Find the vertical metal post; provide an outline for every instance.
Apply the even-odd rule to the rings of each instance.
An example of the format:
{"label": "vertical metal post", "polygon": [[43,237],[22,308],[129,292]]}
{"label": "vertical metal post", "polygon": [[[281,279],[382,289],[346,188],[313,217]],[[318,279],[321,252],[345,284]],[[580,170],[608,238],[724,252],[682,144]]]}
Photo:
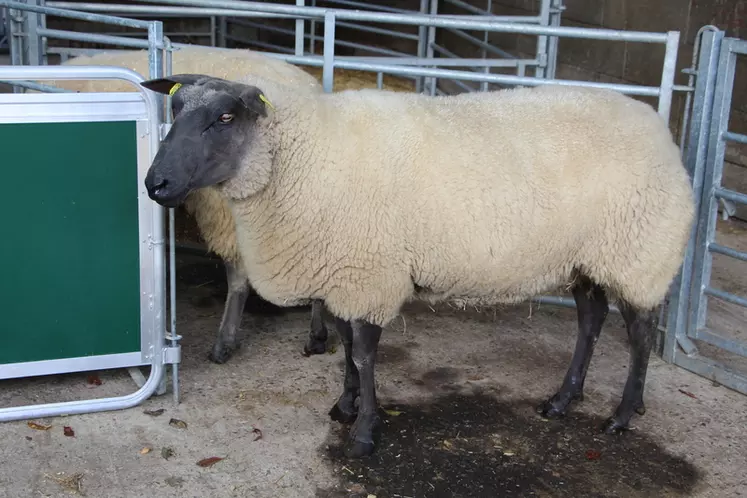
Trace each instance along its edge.
{"label": "vertical metal post", "polygon": [[[314,17],[310,22],[310,34],[309,51],[311,56],[316,55],[315,49],[316,43],[316,21]],[[316,8],[316,0],[311,0],[311,6]]]}
{"label": "vertical metal post", "polygon": [[[163,51],[164,46],[163,25],[161,21],[150,21],[148,28],[148,52],[149,74],[149,79],[161,78],[163,75]],[[156,119],[157,121],[155,129],[158,130],[159,136],[155,137],[156,141],[160,141],[160,135],[161,125],[164,121],[164,96],[160,94],[156,95],[157,106]],[[165,393],[166,387],[166,377],[165,370],[163,376],[159,381],[159,386],[157,390],[157,394],[161,394]],[[169,223],[169,228],[170,236],[173,229],[173,209],[168,209]],[[172,380],[178,377],[178,367],[175,363],[172,367]],[[174,329],[168,331],[172,345],[175,343]],[[169,253],[169,263],[173,266],[173,245]],[[164,294],[161,309],[166,309],[165,296]],[[178,400],[178,392],[174,391],[173,395],[175,400]],[[173,272],[169,277],[174,278]],[[172,308],[172,322],[174,310]],[[169,290],[173,293],[173,287]]]}
{"label": "vertical metal post", "polygon": [[[149,46],[148,51],[149,73],[149,78],[154,79],[163,77],[163,25],[161,21],[151,21],[148,28],[148,40]],[[159,123],[164,121],[163,113],[164,103],[163,96],[158,93],[158,117]]]}
{"label": "vertical metal post", "polygon": [[[548,41],[547,52],[547,66],[545,74],[548,79],[554,79],[556,74],[559,39],[559,36],[551,36]],[[565,7],[562,0],[552,0],[550,11],[550,25],[557,27],[561,25],[561,17]]]}
{"label": "vertical metal post", "polygon": [[[10,63],[14,66],[23,65],[23,55],[22,57],[23,46],[22,31],[23,33],[22,12],[12,9],[7,9],[8,39],[10,58]],[[12,93],[22,93],[23,89],[20,86],[12,85]]]}
{"label": "vertical metal post", "polygon": [[[535,77],[542,78],[546,78],[548,43],[548,36],[544,35],[539,35],[537,41],[537,46],[536,53],[538,64],[535,69]],[[540,13],[539,12],[541,26],[550,26],[550,12],[551,0],[541,0]]]}
{"label": "vertical metal post", "polygon": [[711,124],[709,130],[709,138],[702,192],[700,209],[698,215],[693,274],[693,282],[690,303],[689,320],[687,326],[687,335],[692,338],[698,338],[699,329],[706,325],[707,297],[703,291],[708,284],[711,276],[712,256],[709,249],[710,243],[714,240],[718,205],[718,200],[715,195],[715,191],[721,184],[726,145],[723,136],[728,126],[736,64],[736,55],[730,50],[732,42],[738,40],[731,38],[722,40],[717,70],[717,79],[715,84]]}
{"label": "vertical metal post", "polygon": [[[492,14],[492,0],[487,0],[486,11],[490,14]],[[489,82],[481,82],[481,91],[489,91]],[[485,31],[483,37],[483,41],[486,45],[489,41],[490,32]],[[487,50],[484,46],[481,49],[481,57],[486,60],[487,57]],[[488,75],[491,71],[489,66],[485,66],[483,72]]]}
{"label": "vertical metal post", "polygon": [[[300,18],[296,19],[295,26],[295,56],[303,56],[304,52],[305,38],[305,20]],[[296,0],[296,5],[302,7],[305,5],[305,0]]]}
{"label": "vertical metal post", "polygon": [[[40,14],[34,12],[26,11],[24,14],[24,29],[25,37],[24,64],[36,66],[42,63],[40,39],[38,32],[40,21]],[[40,5],[41,0],[27,0],[28,5]]]}
{"label": "vertical metal post", "polygon": [[[433,58],[434,54],[434,46],[436,39],[436,26],[429,26],[427,32],[426,55],[427,58]],[[431,96],[435,95],[437,86],[437,79],[434,77],[427,77],[425,80],[425,84],[428,89],[428,91]],[[430,0],[430,4],[429,15],[437,15],[438,11],[438,0]]]}
{"label": "vertical metal post", "polygon": [[324,24],[323,53],[323,75],[322,79],[324,92],[332,94],[334,82],[334,64],[335,42],[335,14],[331,12],[326,14],[325,13]]}
{"label": "vertical metal post", "polygon": [[[724,33],[715,29],[701,33],[698,48],[700,52],[697,64],[697,73],[693,101],[693,108],[686,152],[683,158],[692,181],[696,216],[699,218],[703,185],[704,168],[708,146],[709,125],[712,119],[712,111],[720,48]],[[688,355],[694,353],[697,349],[695,345],[686,335],[687,329],[688,311],[694,289],[691,289],[693,274],[698,265],[694,265],[694,255],[698,223],[696,218],[687,245],[681,270],[674,282],[670,298],[665,339],[662,354],[663,361],[674,363],[677,348],[681,347]]]}
{"label": "vertical metal post", "polygon": [[[428,31],[426,26],[420,25],[418,27],[418,34],[417,57],[422,58],[426,57],[426,45],[427,41],[426,39]],[[416,80],[416,93],[420,93],[423,91],[425,82],[425,77],[419,75]],[[420,6],[419,13],[424,15],[428,13],[429,0],[420,0]]]}
{"label": "vertical metal post", "polygon": [[[41,58],[40,63],[43,65],[48,65],[48,57],[47,53],[48,43],[48,39],[45,37],[40,37],[40,56]],[[46,14],[39,14],[40,23],[40,27],[46,29],[47,27],[47,22]],[[40,5],[44,6],[47,0],[39,0]]]}
{"label": "vertical metal post", "polygon": [[666,48],[661,80],[658,108],[658,112],[668,124],[670,117],[676,65],[680,34],[678,31],[669,31],[667,34]]}

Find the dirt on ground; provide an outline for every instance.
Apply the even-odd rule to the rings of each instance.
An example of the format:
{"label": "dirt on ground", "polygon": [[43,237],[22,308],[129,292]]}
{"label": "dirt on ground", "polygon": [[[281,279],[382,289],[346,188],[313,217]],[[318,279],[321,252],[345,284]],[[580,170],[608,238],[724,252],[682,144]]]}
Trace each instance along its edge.
{"label": "dirt on ground", "polygon": [[[533,409],[558,388],[571,357],[576,333],[576,310],[547,306],[527,305],[479,312],[412,304],[384,331],[378,356],[377,387],[385,423],[376,454],[359,460],[345,459],[340,448],[348,428],[330,420],[327,413],[341,391],[343,352],[331,322],[328,354],[304,358],[302,348],[308,332],[310,309],[279,309],[253,296],[248,301],[242,328],[243,346],[226,365],[212,364],[207,357],[221,317],[226,286],[221,263],[183,254],[178,257],[178,332],[184,337],[180,373],[182,402],[175,407],[170,393],[152,397],[140,406],[121,411],[41,419],[0,424],[0,497],[238,497],[394,497],[727,497],[747,495],[747,397],[652,357],[646,387],[646,415],[634,417],[631,432],[612,437],[599,433],[599,426],[618,404],[627,373],[627,338],[620,315],[609,316],[592,360],[583,401],[573,406],[566,420],[545,421]],[[138,389],[126,371],[118,370],[0,381],[0,407],[128,394]]]}

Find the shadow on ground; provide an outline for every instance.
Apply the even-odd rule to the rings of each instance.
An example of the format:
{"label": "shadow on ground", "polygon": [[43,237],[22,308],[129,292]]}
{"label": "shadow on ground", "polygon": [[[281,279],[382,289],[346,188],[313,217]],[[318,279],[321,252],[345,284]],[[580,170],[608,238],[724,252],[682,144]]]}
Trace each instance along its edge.
{"label": "shadow on ground", "polygon": [[387,407],[402,412],[395,416],[383,413],[384,427],[376,454],[359,460],[346,459],[341,448],[349,427],[334,424],[321,455],[339,477],[339,482],[333,489],[317,489],[318,498],[365,498],[371,493],[378,498],[417,497],[610,497],[688,495],[700,477],[694,466],[669,454],[643,434],[631,431],[619,437],[610,437],[596,432],[602,421],[576,412],[563,421],[545,421],[533,413],[533,405],[527,403],[506,405],[485,394],[453,394],[443,396],[428,404]]}

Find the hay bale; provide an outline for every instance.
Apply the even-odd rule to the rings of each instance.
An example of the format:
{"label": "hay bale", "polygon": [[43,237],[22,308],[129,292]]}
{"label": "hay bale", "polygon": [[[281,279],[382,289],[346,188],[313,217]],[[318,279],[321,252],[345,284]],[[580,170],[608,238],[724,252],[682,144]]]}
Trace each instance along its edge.
{"label": "hay bale", "polygon": [[[377,73],[366,71],[352,70],[337,68],[334,72],[334,77],[333,92],[337,92],[352,89],[377,88]],[[384,74],[383,79],[383,89],[398,92],[415,92],[415,82],[406,78]],[[316,78],[322,83],[322,67],[299,66],[302,69]]]}

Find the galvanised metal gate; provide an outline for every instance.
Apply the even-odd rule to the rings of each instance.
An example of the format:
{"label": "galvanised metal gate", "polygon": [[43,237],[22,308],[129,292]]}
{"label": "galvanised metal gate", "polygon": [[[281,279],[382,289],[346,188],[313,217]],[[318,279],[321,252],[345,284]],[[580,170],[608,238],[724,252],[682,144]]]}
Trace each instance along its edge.
{"label": "galvanised metal gate", "polygon": [[[692,121],[685,160],[692,176],[696,199],[697,221],[692,232],[680,278],[675,284],[670,302],[667,331],[663,354],[664,359],[747,395],[747,330],[743,330],[742,324],[747,313],[747,297],[737,295],[715,285],[712,273],[714,254],[747,262],[747,253],[716,241],[716,230],[719,202],[728,216],[732,203],[747,205],[747,195],[724,187],[722,183],[727,143],[747,144],[747,136],[730,131],[729,126],[738,56],[747,56],[747,40],[725,37],[723,32],[707,26],[701,37],[698,76],[693,105]],[[742,307],[745,313],[737,327],[719,326],[712,313],[708,314],[708,306],[722,303]]]}

